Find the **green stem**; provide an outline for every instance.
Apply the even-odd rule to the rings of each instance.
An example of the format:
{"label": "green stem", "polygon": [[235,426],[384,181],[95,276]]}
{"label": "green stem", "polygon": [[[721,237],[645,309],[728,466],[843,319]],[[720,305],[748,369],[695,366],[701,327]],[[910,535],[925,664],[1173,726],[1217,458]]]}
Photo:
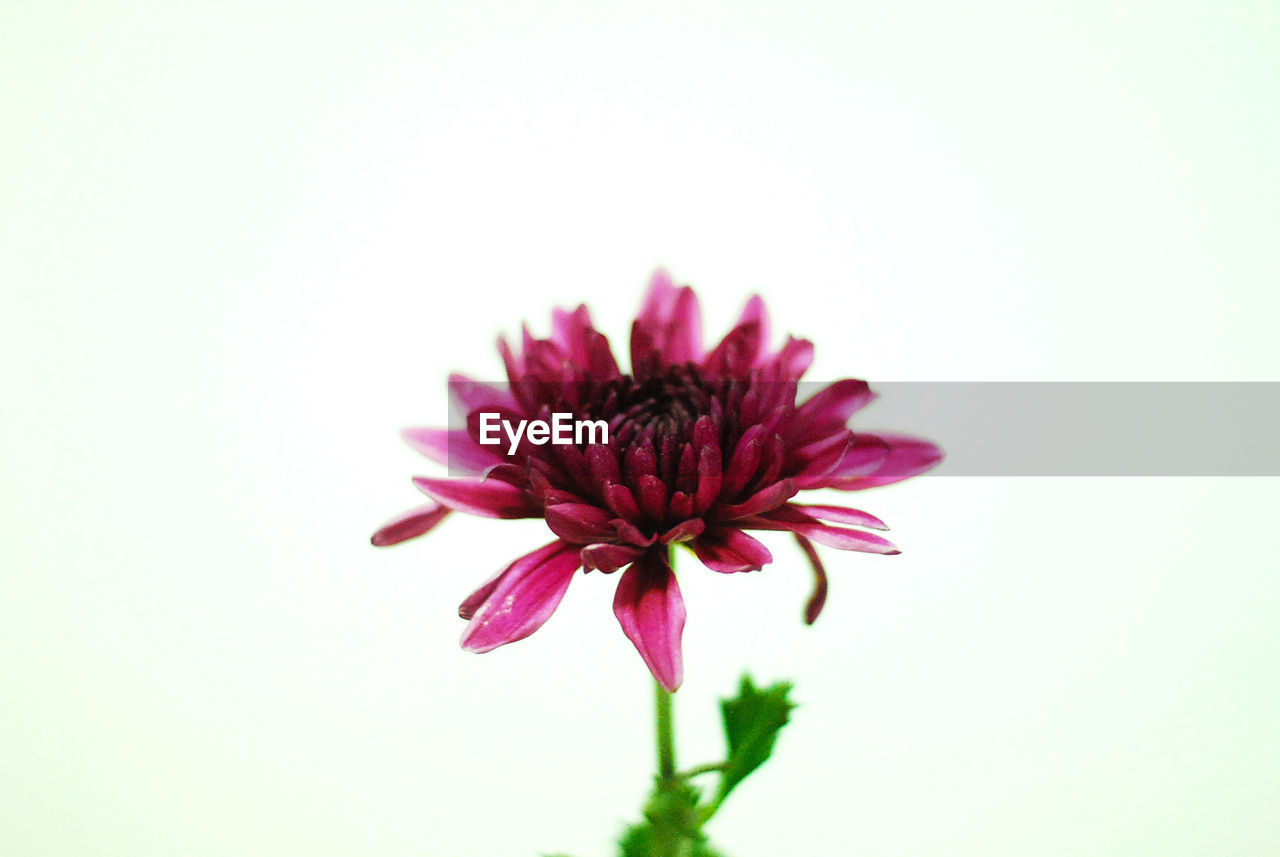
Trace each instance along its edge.
{"label": "green stem", "polygon": [[673,695],[655,682],[656,741],[658,768],[657,782],[646,813],[652,825],[653,835],[649,857],[688,857],[692,847],[689,831],[691,823],[696,826],[696,816],[692,817],[680,797],[682,782],[676,772],[673,719]]}
{"label": "green stem", "polygon": [[686,780],[703,774],[724,771],[727,766],[723,761],[719,763],[708,763],[699,765],[680,772],[676,776],[682,780]]}
{"label": "green stem", "polygon": [[655,681],[656,733],[659,778],[662,786],[666,787],[676,781],[676,773],[672,705],[672,695]]}
{"label": "green stem", "polygon": [[654,791],[644,811],[651,831],[647,857],[691,857],[695,843],[701,839],[696,809],[688,796],[689,786],[677,773],[673,721],[673,695],[655,681],[655,698],[656,744],[658,771]]}

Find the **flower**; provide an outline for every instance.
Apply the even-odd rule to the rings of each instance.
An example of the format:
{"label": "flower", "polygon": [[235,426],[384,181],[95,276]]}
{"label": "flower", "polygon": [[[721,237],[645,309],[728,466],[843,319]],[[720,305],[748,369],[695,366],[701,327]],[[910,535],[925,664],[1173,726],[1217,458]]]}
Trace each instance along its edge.
{"label": "flower", "polygon": [[[710,570],[726,574],[761,570],[774,557],[750,531],[790,531],[809,560],[816,582],[804,618],[813,623],[826,600],[827,576],[813,543],[844,550],[896,555],[897,547],[872,531],[888,529],[877,517],[852,508],[791,502],[803,490],[826,488],[854,491],[903,480],[933,467],[943,455],[932,443],[903,435],[854,432],[847,420],[876,397],[865,381],[849,379],[823,386],[797,404],[800,380],[814,357],[811,342],[790,337],[775,351],[768,350],[769,324],[762,299],[752,296],[737,324],[712,350],[703,349],[699,303],[691,287],[677,288],[665,271],[656,272],[630,334],[631,375],[622,372],[605,336],[594,328],[587,307],[554,311],[551,338],[536,339],[525,329],[520,350],[498,341],[509,384],[496,386],[453,375],[450,393],[467,417],[465,428],[408,428],[402,436],[427,457],[469,474],[466,478],[415,477],[414,484],[433,501],[386,524],[371,539],[379,547],[424,535],[454,511],[494,518],[543,518],[556,539],[505,566],[464,601],[458,613],[469,622],[460,642],[468,651],[485,652],[531,635],[552,615],[577,571],[621,572],[612,606],[620,625],[662,687],[673,691],[682,681],[681,639],[686,610],[669,559],[671,545],[686,545]],[[608,442],[539,445],[524,437],[512,447],[480,443],[481,414],[497,414],[512,424],[562,413],[608,422]]]}

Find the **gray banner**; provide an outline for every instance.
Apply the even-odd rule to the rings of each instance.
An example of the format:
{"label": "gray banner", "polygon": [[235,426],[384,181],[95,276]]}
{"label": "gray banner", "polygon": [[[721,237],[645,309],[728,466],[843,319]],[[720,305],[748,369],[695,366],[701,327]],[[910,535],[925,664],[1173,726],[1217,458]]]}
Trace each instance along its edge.
{"label": "gray banner", "polygon": [[[947,456],[929,475],[974,476],[1280,476],[1280,382],[890,382],[871,385],[878,398],[852,418],[850,427],[859,432],[883,431],[915,435],[938,444]],[[795,400],[800,403],[831,383],[810,381],[799,383]],[[450,428],[467,432],[465,415],[455,410]],[[496,382],[485,386],[507,393],[507,384]]]}
{"label": "gray banner", "polygon": [[937,383],[905,382],[872,385],[881,396],[852,420],[859,430],[893,429],[920,435],[940,445],[948,456],[933,474],[972,476],[1280,476],[1280,383],[1262,382],[1005,382]]}

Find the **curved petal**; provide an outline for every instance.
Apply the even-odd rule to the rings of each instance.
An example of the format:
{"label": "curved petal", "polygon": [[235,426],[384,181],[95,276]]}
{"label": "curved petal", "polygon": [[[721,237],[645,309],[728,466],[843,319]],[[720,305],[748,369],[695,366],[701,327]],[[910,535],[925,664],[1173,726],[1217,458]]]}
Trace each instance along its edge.
{"label": "curved petal", "polygon": [[855,442],[860,445],[875,442],[888,445],[888,452],[874,469],[864,475],[844,477],[838,476],[839,466],[824,484],[839,490],[859,490],[894,483],[920,474],[934,467],[943,460],[944,454],[940,448],[928,441],[906,435],[886,433],[877,433],[873,435],[855,434]]}
{"label": "curved petal", "polygon": [[882,530],[889,530],[888,526],[878,518],[864,511],[838,506],[793,504],[793,507],[814,518],[866,528]]}
{"label": "curved petal", "polygon": [[630,564],[642,553],[643,549],[635,546],[604,543],[586,545],[580,550],[580,555],[584,569],[588,571],[599,570],[605,573],[611,573]]}
{"label": "curved petal", "polygon": [[371,542],[374,546],[383,547],[393,545],[426,534],[441,522],[453,510],[435,503],[431,503],[416,508],[399,516],[385,524],[371,537]]}
{"label": "curved petal", "polygon": [[705,529],[705,522],[699,518],[694,518],[683,521],[669,529],[659,537],[658,541],[662,544],[681,543],[689,541],[701,534]]}
{"label": "curved petal", "polygon": [[599,379],[612,379],[618,377],[621,373],[609,341],[606,336],[598,331],[592,330],[587,333],[585,368],[592,377]]}
{"label": "curved petal", "polygon": [[725,500],[734,500],[755,475],[763,453],[766,430],[762,425],[757,424],[747,429],[740,438],[730,458],[728,465],[724,468],[720,494]]}
{"label": "curved petal", "polygon": [[466,472],[478,474],[495,465],[504,463],[505,459],[496,452],[501,446],[485,447],[478,445],[467,430],[457,429],[450,430],[425,427],[414,427],[401,430],[401,437],[414,449],[435,462]]}
{"label": "curved petal", "polygon": [[626,486],[610,482],[606,482],[603,487],[603,494],[606,502],[610,509],[619,517],[626,520],[639,520],[642,514],[639,505],[631,491]]}
{"label": "curved petal", "polygon": [[454,401],[458,403],[462,412],[466,413],[483,408],[496,408],[515,409],[517,404],[508,385],[484,383],[459,374],[451,374],[448,380],[449,392]]}
{"label": "curved petal", "polygon": [[817,441],[812,442],[790,452],[787,463],[787,472],[793,476],[801,489],[807,489],[819,486],[845,457],[852,446],[853,433],[846,429],[841,429]]}
{"label": "curved petal", "polygon": [[656,541],[656,537],[646,535],[642,532],[632,522],[618,518],[612,521],[617,537],[627,543],[640,547],[648,547]]}
{"label": "curved petal", "polygon": [[668,691],[674,691],[680,686],[683,676],[681,641],[686,615],[685,608],[675,576],[668,562],[665,550],[651,550],[645,552],[622,576],[614,597],[614,612],[625,634],[635,646],[658,683]]}
{"label": "curved petal", "polygon": [[[693,510],[694,514],[703,514],[715,501],[721,492],[723,485],[723,472],[721,468],[721,453],[718,445],[710,444],[701,448],[698,464],[698,484],[694,495]],[[696,425],[695,427],[695,443],[696,441]]]}
{"label": "curved petal", "polygon": [[766,306],[762,298],[757,294],[750,297],[739,320],[738,325],[753,323],[757,325],[762,347],[767,347],[770,336],[770,324]]}
{"label": "curved petal", "polygon": [[470,621],[477,611],[490,597],[512,566],[508,565],[496,573],[477,589],[468,596],[459,606],[458,613],[460,618]]}
{"label": "curved petal", "polygon": [[539,511],[531,505],[520,488],[496,479],[479,480],[414,477],[414,484],[424,493],[439,503],[452,509],[483,517],[499,518],[539,517]]}
{"label": "curved petal", "polygon": [[851,442],[840,458],[825,475],[829,479],[844,479],[866,475],[875,471],[884,464],[891,450],[888,443],[873,435],[853,433]]}
{"label": "curved petal", "polygon": [[663,268],[658,268],[653,274],[645,294],[637,320],[648,327],[657,327],[668,316],[677,291],[669,272]]}
{"label": "curved petal", "polygon": [[674,365],[701,360],[703,352],[700,308],[695,294],[690,287],[677,288],[666,271],[660,269],[654,274],[639,314],[632,327],[631,352],[633,372],[643,376],[661,365]]}
{"label": "curved petal", "polygon": [[876,397],[865,381],[857,379],[844,379],[827,386],[810,397],[796,410],[796,425],[806,432],[844,426],[852,415],[872,402]]}
{"label": "curved petal", "polygon": [[703,369],[708,373],[741,377],[746,375],[756,363],[759,358],[763,342],[763,333],[760,321],[749,321],[735,326],[702,362]]}
{"label": "curved petal", "polygon": [[596,506],[578,503],[562,503],[546,507],[544,512],[546,523],[551,530],[567,542],[582,545],[600,542],[613,537],[615,531],[611,523],[612,516]]}
{"label": "curved petal", "polygon": [[838,549],[887,555],[896,555],[901,553],[900,549],[889,540],[874,534],[822,524],[787,528],[794,532],[800,533],[820,544]]}
{"label": "curved petal", "polygon": [[552,614],[565,594],[573,575],[581,565],[578,552],[574,547],[557,540],[515,561],[464,602],[459,613],[472,612],[471,619],[461,639],[462,648],[475,652],[485,652],[528,636],[538,629]]}
{"label": "curved petal", "polygon": [[820,544],[839,549],[891,555],[901,552],[890,540],[871,533],[825,524],[791,505],[781,507],[764,514],[743,519],[738,522],[743,528],[788,531],[802,535]]}
{"label": "curved petal", "polygon": [[702,328],[699,302],[692,288],[686,286],[678,290],[667,325],[667,335],[664,350],[664,355],[668,363],[675,365],[698,361],[702,356]]}
{"label": "curved petal", "polygon": [[654,521],[664,519],[667,508],[667,487],[660,479],[653,475],[643,474],[638,477],[635,494],[642,512]]}
{"label": "curved petal", "polygon": [[794,479],[784,479],[761,490],[742,503],[722,507],[716,510],[716,517],[720,520],[730,520],[762,513],[778,507],[795,495],[799,490]]}
{"label": "curved petal", "polygon": [[577,366],[584,366],[588,363],[587,346],[588,333],[593,327],[589,311],[585,304],[581,304],[572,312],[557,308],[552,310],[552,340]]}
{"label": "curved petal", "polygon": [[808,369],[814,360],[814,347],[811,341],[789,337],[782,349],[769,361],[776,367],[779,374],[782,378],[799,379]]}
{"label": "curved petal", "polygon": [[817,552],[812,543],[805,537],[797,533],[793,535],[809,560],[815,577],[814,589],[806,605],[804,616],[806,624],[812,625],[824,607],[828,592],[828,580],[825,569]]}
{"label": "curved petal", "polygon": [[755,538],[739,530],[733,529],[708,532],[694,541],[692,547],[699,560],[711,570],[722,573],[734,573],[760,570],[773,559],[769,550]]}

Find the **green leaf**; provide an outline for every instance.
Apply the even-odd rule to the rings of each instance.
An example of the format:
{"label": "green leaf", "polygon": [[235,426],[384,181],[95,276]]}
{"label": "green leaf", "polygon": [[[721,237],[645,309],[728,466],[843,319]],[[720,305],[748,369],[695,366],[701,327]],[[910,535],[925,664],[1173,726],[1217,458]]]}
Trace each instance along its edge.
{"label": "green leaf", "polygon": [[[653,857],[656,853],[657,841],[653,827],[648,821],[629,827],[620,841],[620,857]],[[684,845],[688,849],[677,853],[686,854],[690,857],[723,857],[722,853],[714,849],[700,832],[693,832],[685,835]]]}
{"label": "green leaf", "polygon": [[625,832],[619,842],[619,851],[620,857],[649,857],[653,852],[653,831],[651,825],[645,822],[630,826]]}
{"label": "green leaf", "polygon": [[619,841],[619,857],[651,857],[671,854],[683,857],[723,857],[708,842],[700,827],[702,820],[699,810],[700,791],[689,784],[659,784],[655,788],[644,810],[646,821],[628,827]]}
{"label": "green leaf", "polygon": [[768,759],[774,748],[779,732],[788,721],[790,712],[796,706],[787,699],[793,685],[788,682],[780,682],[762,689],[756,688],[749,676],[743,675],[738,696],[721,702],[722,715],[728,747],[728,755],[721,780],[720,788],[713,806],[718,807],[734,788]]}

